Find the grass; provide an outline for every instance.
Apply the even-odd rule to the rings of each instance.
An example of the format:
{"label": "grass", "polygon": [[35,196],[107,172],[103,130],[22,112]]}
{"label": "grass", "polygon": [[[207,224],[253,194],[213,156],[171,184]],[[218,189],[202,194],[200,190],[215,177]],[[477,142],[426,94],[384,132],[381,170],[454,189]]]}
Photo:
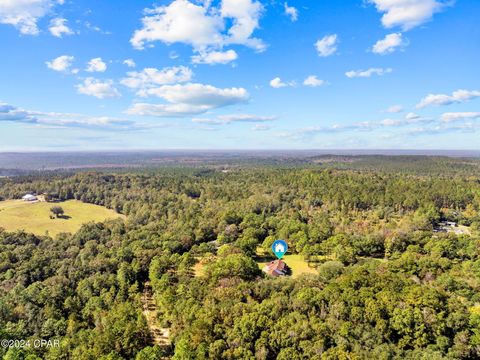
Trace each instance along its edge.
{"label": "grass", "polygon": [[205,265],[201,260],[200,258],[199,260],[193,267],[194,276],[196,277],[200,277],[204,275],[205,271],[204,269]]}
{"label": "grass", "polygon": [[192,266],[193,273],[195,277],[201,277],[205,275],[205,269],[206,265],[210,263],[216,259],[216,256],[215,256],[211,254],[210,255],[204,256],[197,256],[195,257],[197,262]]}
{"label": "grass", "polygon": [[[108,219],[125,218],[124,216],[104,207],[96,205],[84,203],[76,200],[71,200],[59,203],[34,202],[34,203],[25,202],[21,200],[9,200],[5,201],[0,201],[0,227],[10,231],[22,230],[39,235],[44,235],[48,232],[49,236],[54,236],[62,232],[67,232],[74,233],[80,228],[82,224],[90,222],[101,222]],[[65,210],[65,218],[60,218],[50,219],[50,207],[59,205]]]}

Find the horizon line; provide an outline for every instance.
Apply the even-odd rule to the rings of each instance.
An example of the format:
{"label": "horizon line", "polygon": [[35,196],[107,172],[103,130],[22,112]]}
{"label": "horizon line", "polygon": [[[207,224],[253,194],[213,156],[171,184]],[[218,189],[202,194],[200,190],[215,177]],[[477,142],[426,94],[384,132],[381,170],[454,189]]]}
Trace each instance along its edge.
{"label": "horizon line", "polygon": [[346,149],[336,148],[321,148],[299,149],[254,149],[224,149],[202,148],[195,149],[183,148],[168,148],[146,149],[139,148],[137,149],[127,149],[114,148],[110,149],[93,149],[85,150],[81,149],[67,150],[28,149],[22,150],[0,150],[0,155],[13,154],[72,154],[113,153],[147,153],[164,152],[177,153],[181,152],[186,153],[200,152],[221,153],[231,153],[235,152],[246,153],[250,153],[254,152],[261,153],[325,153],[332,152],[333,156],[335,152],[344,154],[353,152],[358,153],[383,153],[387,152],[408,153],[426,153],[430,154],[463,153],[476,153],[480,154],[480,149],[429,149],[413,148],[409,149],[389,148],[350,148]]}

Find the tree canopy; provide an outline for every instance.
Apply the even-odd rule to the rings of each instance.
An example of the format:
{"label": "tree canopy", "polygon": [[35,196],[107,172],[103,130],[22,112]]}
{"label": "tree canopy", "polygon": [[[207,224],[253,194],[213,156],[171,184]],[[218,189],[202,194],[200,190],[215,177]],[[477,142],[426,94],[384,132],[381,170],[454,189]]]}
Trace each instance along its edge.
{"label": "tree canopy", "polygon": [[[127,173],[88,172],[64,175],[19,176],[0,180],[0,199],[18,199],[27,191],[54,194],[59,201],[73,199],[105,206],[127,215],[127,219],[85,224],[76,234],[63,233],[54,238],[0,230],[0,339],[58,339],[60,347],[0,349],[0,356],[6,359],[155,359],[163,357],[182,359],[472,359],[480,357],[480,179],[477,173],[448,175],[359,169],[344,170],[301,167],[289,168],[258,166],[224,173],[210,169],[160,169]],[[270,278],[262,273],[257,265],[259,250],[268,251],[273,241],[279,238],[287,240],[290,252],[301,255],[319,274],[297,277]],[[147,281],[152,285],[158,326],[169,330],[171,345],[156,346],[146,318],[142,298]],[[439,223],[451,220],[466,232],[439,231]],[[195,274],[194,268],[199,261],[205,264],[201,274]]]}

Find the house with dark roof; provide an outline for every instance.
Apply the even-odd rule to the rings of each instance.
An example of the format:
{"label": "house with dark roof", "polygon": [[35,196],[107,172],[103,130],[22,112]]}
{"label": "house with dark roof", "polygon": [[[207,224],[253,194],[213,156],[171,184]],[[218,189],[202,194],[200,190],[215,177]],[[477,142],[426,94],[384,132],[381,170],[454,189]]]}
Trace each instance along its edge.
{"label": "house with dark roof", "polygon": [[285,276],[287,273],[287,266],[284,261],[280,260],[275,260],[270,262],[263,267],[262,271],[271,276],[277,277],[278,276]]}

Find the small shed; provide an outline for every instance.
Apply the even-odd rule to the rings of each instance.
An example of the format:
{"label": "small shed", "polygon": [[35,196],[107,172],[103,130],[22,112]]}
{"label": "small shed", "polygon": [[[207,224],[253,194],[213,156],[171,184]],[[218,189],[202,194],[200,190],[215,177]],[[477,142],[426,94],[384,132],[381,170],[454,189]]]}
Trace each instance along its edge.
{"label": "small shed", "polygon": [[27,194],[22,197],[23,202],[24,201],[34,201],[38,200],[36,196],[31,194]]}

